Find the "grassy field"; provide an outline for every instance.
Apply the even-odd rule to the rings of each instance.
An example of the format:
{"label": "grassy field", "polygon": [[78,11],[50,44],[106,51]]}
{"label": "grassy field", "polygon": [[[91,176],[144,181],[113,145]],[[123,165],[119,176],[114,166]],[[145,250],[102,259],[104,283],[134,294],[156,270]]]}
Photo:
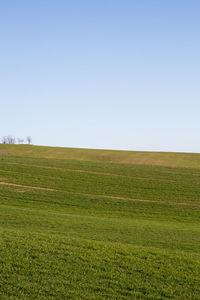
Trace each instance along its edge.
{"label": "grassy field", "polygon": [[82,149],[72,148],[50,147],[39,146],[21,145],[0,145],[0,155],[4,156],[5,155],[30,157],[39,158],[47,158],[79,160],[92,161],[112,162],[119,163],[136,164],[153,165],[185,167],[189,167],[200,168],[200,154],[192,153],[178,153],[156,152],[148,152],[128,151],[106,150]]}
{"label": "grassy field", "polygon": [[200,154],[162,153],[75,149],[17,145],[0,145],[0,299],[134,299],[200,299]]}

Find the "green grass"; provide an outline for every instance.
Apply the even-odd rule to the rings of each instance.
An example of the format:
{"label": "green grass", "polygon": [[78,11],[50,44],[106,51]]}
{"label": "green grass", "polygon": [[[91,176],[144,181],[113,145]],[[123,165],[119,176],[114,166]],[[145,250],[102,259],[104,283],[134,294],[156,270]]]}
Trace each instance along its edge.
{"label": "green grass", "polygon": [[[166,160],[171,154],[155,153],[149,159],[149,153],[141,153],[142,157],[146,158],[145,164],[122,163],[126,153],[110,151],[110,158],[96,155],[102,151],[88,150],[8,145],[0,145],[0,299],[153,299],[200,299],[200,170],[198,163],[193,168],[194,160],[198,161],[199,155],[187,154],[186,162],[182,159],[183,154],[172,154],[177,157],[181,167],[175,167],[171,160]],[[119,154],[122,155],[120,163],[113,162]],[[165,163],[160,163],[161,156]],[[156,161],[152,164],[152,157]],[[132,156],[141,154],[132,153]]]}
{"label": "green grass", "polygon": [[131,151],[104,150],[73,148],[49,147],[40,146],[24,145],[6,145],[0,144],[0,155],[5,156],[14,156],[42,158],[66,159],[77,160],[111,162],[132,164],[155,165],[168,166],[187,167],[200,168],[200,154],[194,153],[153,152]]}

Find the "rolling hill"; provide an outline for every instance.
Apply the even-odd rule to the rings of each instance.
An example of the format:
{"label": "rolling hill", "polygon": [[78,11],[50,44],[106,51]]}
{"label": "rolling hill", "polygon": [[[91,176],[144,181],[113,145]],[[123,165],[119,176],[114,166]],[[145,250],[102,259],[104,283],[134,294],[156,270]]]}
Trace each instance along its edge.
{"label": "rolling hill", "polygon": [[200,154],[141,152],[78,149],[21,145],[0,145],[0,299],[159,299],[200,299]]}

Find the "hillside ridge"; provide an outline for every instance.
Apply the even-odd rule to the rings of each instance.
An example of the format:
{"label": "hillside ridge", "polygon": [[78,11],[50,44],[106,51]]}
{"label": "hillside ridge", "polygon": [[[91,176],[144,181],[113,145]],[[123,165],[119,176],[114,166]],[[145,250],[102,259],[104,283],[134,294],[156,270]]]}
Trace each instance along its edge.
{"label": "hillside ridge", "polygon": [[0,156],[20,156],[38,158],[46,158],[61,159],[76,160],[99,161],[118,163],[138,164],[149,165],[185,167],[200,168],[200,153],[160,152],[137,151],[115,150],[90,149],[82,148],[75,148],[53,147],[46,146],[24,145],[16,145],[0,144]]}

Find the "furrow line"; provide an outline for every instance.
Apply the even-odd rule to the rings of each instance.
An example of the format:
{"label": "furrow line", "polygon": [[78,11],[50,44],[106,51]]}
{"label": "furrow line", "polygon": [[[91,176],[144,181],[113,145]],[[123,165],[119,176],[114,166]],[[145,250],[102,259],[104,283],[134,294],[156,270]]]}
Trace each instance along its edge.
{"label": "furrow line", "polygon": [[40,190],[58,192],[66,193],[70,194],[79,195],[97,198],[113,199],[118,200],[141,202],[154,203],[164,204],[173,205],[192,206],[196,207],[200,207],[200,204],[198,203],[189,203],[177,202],[161,201],[145,199],[129,198],[117,196],[104,195],[94,194],[85,193],[66,191],[68,190],[61,190],[43,187],[34,186],[30,186],[17,184],[6,182],[0,182],[0,185],[2,185],[18,187],[36,190]]}

